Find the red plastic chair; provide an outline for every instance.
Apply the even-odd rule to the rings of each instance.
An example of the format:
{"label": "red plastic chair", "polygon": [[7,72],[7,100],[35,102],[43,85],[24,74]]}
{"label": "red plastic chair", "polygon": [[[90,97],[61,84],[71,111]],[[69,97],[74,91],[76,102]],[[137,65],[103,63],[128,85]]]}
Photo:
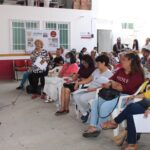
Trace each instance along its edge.
{"label": "red plastic chair", "polygon": [[32,67],[32,63],[31,59],[29,59],[25,61],[27,62],[27,67],[30,68]]}
{"label": "red plastic chair", "polygon": [[14,69],[16,76],[18,82],[18,72],[26,72],[28,70],[26,60],[14,60]]}

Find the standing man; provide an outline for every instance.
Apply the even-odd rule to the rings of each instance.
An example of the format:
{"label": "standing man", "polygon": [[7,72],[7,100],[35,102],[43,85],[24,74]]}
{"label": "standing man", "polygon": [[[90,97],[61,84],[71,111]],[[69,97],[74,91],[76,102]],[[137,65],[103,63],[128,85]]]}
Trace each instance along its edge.
{"label": "standing man", "polygon": [[124,49],[124,47],[122,43],[121,42],[121,38],[119,37],[117,38],[117,42],[118,43],[114,44],[113,49],[113,53],[114,51],[115,56],[119,56],[117,55],[122,51],[120,50]]}

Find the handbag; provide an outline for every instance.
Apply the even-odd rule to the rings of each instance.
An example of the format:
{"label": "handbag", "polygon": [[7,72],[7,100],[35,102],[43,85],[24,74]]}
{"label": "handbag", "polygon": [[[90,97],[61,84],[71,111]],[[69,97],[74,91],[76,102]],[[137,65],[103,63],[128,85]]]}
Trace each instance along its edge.
{"label": "handbag", "polygon": [[[117,106],[119,101],[120,96],[120,92],[114,89],[110,88],[106,89],[106,88],[101,89],[98,93],[98,99],[100,100],[101,97],[103,100],[103,102],[100,107],[98,103],[98,111],[99,109],[98,113],[100,113],[98,115],[99,117],[104,119],[105,118],[109,117]],[[117,99],[116,103],[114,107],[108,114],[109,115],[103,116],[101,116],[100,111],[103,104],[109,101],[111,101],[115,99],[116,99],[117,97]]]}
{"label": "handbag", "polygon": [[120,92],[114,89],[110,88],[106,89],[108,88],[103,88],[99,91],[98,96],[99,97],[100,97],[107,101],[111,100],[119,96],[120,96]]}

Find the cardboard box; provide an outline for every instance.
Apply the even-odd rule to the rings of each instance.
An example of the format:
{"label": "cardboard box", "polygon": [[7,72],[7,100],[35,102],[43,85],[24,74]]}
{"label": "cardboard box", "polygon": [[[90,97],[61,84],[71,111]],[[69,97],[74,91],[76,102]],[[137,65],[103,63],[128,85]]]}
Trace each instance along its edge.
{"label": "cardboard box", "polygon": [[87,10],[91,10],[91,0],[81,0],[81,2],[80,9]]}
{"label": "cardboard box", "polygon": [[73,9],[80,9],[80,0],[74,0],[73,5]]}

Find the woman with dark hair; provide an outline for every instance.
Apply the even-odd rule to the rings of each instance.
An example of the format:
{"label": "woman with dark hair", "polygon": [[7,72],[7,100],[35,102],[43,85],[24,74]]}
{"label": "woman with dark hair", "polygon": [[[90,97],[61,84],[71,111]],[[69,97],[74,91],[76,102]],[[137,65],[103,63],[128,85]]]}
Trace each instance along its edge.
{"label": "woman with dark hair", "polygon": [[[144,74],[143,70],[141,66],[140,59],[138,55],[133,53],[127,53],[122,57],[121,64],[122,68],[117,71],[110,79],[110,81],[106,84],[103,85],[104,88],[111,88],[121,92],[123,94],[134,94],[140,86],[144,81]],[[92,104],[91,110],[91,114],[90,125],[86,131],[83,134],[84,137],[97,137],[100,133],[101,129],[100,124],[101,124],[109,119],[109,115],[113,110],[115,107],[117,103],[118,98],[116,98],[110,101],[108,101],[103,104],[103,99],[101,98],[97,99],[95,99]],[[108,116],[106,117],[100,117],[102,116]]]}
{"label": "woman with dark hair", "polygon": [[[73,53],[70,52],[66,54],[65,63],[62,68],[57,78],[56,76],[54,80],[52,77],[53,81],[52,79],[53,82],[47,83],[44,88],[44,92],[46,93],[49,98],[49,99],[44,102],[48,102],[46,103],[50,102],[55,101],[58,99],[58,88],[59,90],[62,86],[62,82],[60,81],[63,81],[64,83],[65,77],[67,79],[71,77],[78,72],[78,65],[76,63],[76,58]],[[57,82],[54,81],[58,80],[57,81]]]}
{"label": "woman with dark hair", "polygon": [[85,54],[87,50],[87,48],[83,47],[80,53],[79,52],[79,57],[81,63],[83,57]]}
{"label": "woman with dark hair", "polygon": [[84,55],[82,60],[82,64],[77,74],[74,75],[73,80],[70,84],[70,81],[69,83],[65,83],[62,88],[61,93],[61,103],[60,110],[56,112],[56,115],[66,114],[69,113],[69,108],[70,96],[71,92],[74,92],[75,81],[81,81],[89,77],[95,69],[93,60],[90,55]]}
{"label": "woman with dark hair", "polygon": [[82,115],[81,119],[84,124],[87,120],[89,115],[89,102],[90,100],[95,98],[96,90],[102,86],[102,84],[106,83],[110,80],[107,80],[113,75],[111,71],[108,69],[109,63],[109,57],[105,55],[101,55],[96,58],[96,61],[98,69],[97,69],[93,72],[91,76],[90,76],[86,79],[82,81],[77,81],[75,85],[74,89],[77,90],[79,86],[85,84],[90,84],[85,92],[81,92],[76,94],[74,94],[73,99],[74,99],[79,111],[80,111],[81,115]]}
{"label": "woman with dark hair", "polygon": [[66,57],[65,60],[65,64],[63,66],[62,70],[60,72],[59,77],[66,77],[71,76],[75,73],[77,73],[78,69],[78,67],[76,63],[76,57],[72,52],[68,52],[65,57]]}
{"label": "woman with dark hair", "polygon": [[137,39],[134,39],[133,43],[132,50],[139,50],[139,44]]}

